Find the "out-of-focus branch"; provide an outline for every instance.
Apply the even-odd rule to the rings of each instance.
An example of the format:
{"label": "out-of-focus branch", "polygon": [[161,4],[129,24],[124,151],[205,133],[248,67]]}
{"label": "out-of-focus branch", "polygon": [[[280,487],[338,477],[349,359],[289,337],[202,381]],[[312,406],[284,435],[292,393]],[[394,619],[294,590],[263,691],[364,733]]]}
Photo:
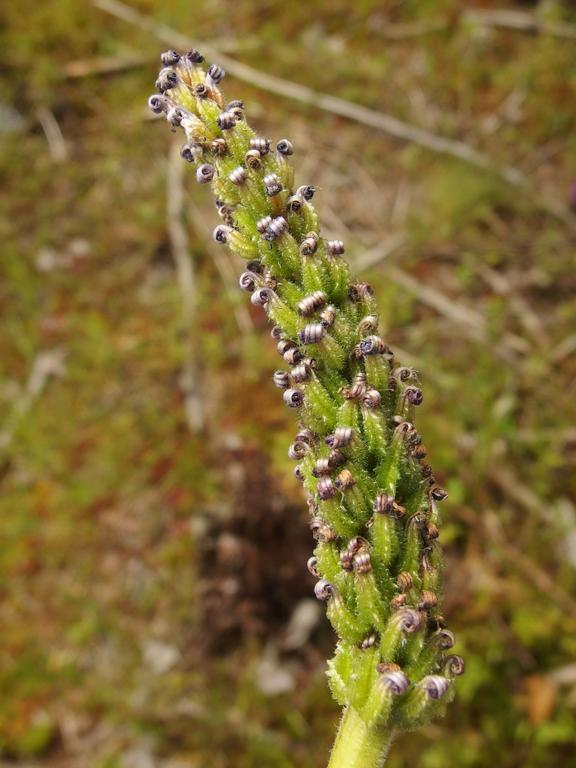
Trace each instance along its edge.
{"label": "out-of-focus branch", "polygon": [[[549,21],[527,12],[505,9],[471,9],[462,11],[459,18],[460,22],[472,24],[477,26],[497,28],[515,31],[549,35],[569,40],[576,40],[576,26],[570,23]],[[388,24],[378,31],[384,39],[394,41],[404,41],[435,33],[444,32],[455,24],[451,21],[419,21],[415,22]]]}
{"label": "out-of-focus branch", "polygon": [[524,195],[540,208],[569,226],[576,231],[576,218],[564,204],[533,192],[524,173],[515,167],[499,164],[486,154],[461,141],[440,136],[420,127],[409,124],[391,115],[359,105],[341,98],[315,91],[307,86],[274,76],[242,63],[221,52],[209,43],[196,43],[175,30],[144,15],[119,0],[91,0],[93,5],[107,13],[149,32],[167,44],[183,48],[193,45],[200,47],[205,55],[216,60],[233,76],[253,86],[333,114],[338,115],[379,130],[395,138],[415,144],[433,152],[450,156],[497,177],[508,184],[521,189]]}
{"label": "out-of-focus branch", "polygon": [[105,75],[112,74],[139,67],[147,63],[152,58],[149,56],[135,55],[125,55],[123,56],[108,56],[74,60],[67,63],[64,68],[64,75],[68,78],[73,79],[93,76],[96,75]]}
{"label": "out-of-focus branch", "polygon": [[562,22],[554,22],[541,19],[531,13],[515,10],[501,9],[487,10],[480,9],[466,11],[463,15],[464,20],[480,25],[507,29],[519,31],[540,33],[576,41],[576,28],[573,24]]}

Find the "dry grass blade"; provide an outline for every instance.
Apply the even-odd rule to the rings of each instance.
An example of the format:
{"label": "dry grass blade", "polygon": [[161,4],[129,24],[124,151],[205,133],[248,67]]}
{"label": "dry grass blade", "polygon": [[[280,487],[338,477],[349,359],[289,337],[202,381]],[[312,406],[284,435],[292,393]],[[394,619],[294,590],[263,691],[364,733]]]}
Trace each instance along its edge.
{"label": "dry grass blade", "polygon": [[179,144],[175,141],[171,147],[169,158],[167,180],[167,229],[172,251],[181,298],[182,316],[182,327],[184,339],[184,359],[181,377],[181,385],[185,398],[187,422],[192,432],[201,432],[204,423],[202,401],[199,391],[199,374],[196,360],[193,330],[197,304],[197,292],[193,261],[189,249],[188,236],[184,222],[184,164],[180,155]]}
{"label": "dry grass blade", "polygon": [[56,348],[38,354],[34,359],[25,387],[21,395],[16,399],[11,412],[0,435],[0,451],[8,449],[22,420],[40,397],[44,391],[50,378],[64,375],[66,353],[64,349]]}
{"label": "dry grass blade", "polygon": [[60,164],[66,162],[69,156],[68,147],[63,135],[60,127],[52,111],[46,107],[39,107],[36,112],[38,120],[45,134],[52,160],[56,163]]}

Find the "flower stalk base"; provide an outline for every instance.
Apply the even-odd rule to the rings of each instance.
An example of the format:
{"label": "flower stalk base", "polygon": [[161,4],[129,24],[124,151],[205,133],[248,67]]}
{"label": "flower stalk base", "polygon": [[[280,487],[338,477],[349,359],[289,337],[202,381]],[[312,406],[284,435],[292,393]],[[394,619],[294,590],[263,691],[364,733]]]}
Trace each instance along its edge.
{"label": "flower stalk base", "polygon": [[381,768],[384,764],[394,736],[394,732],[381,727],[367,726],[365,722],[353,708],[349,707],[344,712],[331,755],[328,768]]}

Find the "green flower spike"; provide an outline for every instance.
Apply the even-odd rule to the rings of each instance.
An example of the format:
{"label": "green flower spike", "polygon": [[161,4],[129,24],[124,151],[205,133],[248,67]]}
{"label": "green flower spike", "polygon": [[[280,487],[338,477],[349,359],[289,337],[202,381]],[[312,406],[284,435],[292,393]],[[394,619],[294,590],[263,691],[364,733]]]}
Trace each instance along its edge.
{"label": "green flower spike", "polygon": [[455,642],[438,610],[442,561],[438,544],[439,504],[447,495],[436,483],[414,422],[414,412],[424,399],[413,369],[396,365],[393,354],[378,333],[378,310],[371,287],[350,277],[342,240],[323,240],[313,201],[315,186],[295,186],[290,158],[294,148],[288,139],[279,140],[273,152],[270,140],[258,136],[247,122],[242,101],[225,102],[218,86],[226,73],[215,64],[205,69],[202,55],[193,50],[183,56],[171,50],[161,55],[163,66],[156,84],[160,93],[149,98],[150,109],[184,131],[183,159],[195,165],[198,183],[211,184],[222,223],[215,228],[213,238],[248,263],[238,282],[250,294],[252,304],[263,308],[273,324],[272,335],[287,367],[273,373],[274,384],[283,391],[284,403],[298,413],[299,429],[288,455],[297,462],[295,473],[307,495],[316,547],[307,567],[318,580],[314,594],[327,605],[327,615],[338,637],[335,655],[327,664],[331,691],[345,711],[329,763],[329,768],[375,768],[382,765],[395,732],[420,725],[441,714],[453,694],[453,677],[464,672],[462,658],[444,654]]}

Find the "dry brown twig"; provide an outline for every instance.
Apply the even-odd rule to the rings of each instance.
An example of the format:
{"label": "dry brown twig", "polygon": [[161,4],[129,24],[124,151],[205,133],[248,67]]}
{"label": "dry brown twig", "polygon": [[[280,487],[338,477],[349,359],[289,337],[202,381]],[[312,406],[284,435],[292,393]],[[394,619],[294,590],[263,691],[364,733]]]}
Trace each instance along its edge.
{"label": "dry brown twig", "polygon": [[464,142],[447,138],[402,121],[391,115],[359,105],[341,98],[315,91],[307,86],[274,76],[242,63],[221,52],[209,43],[196,43],[175,30],[148,17],[119,0],[90,0],[94,6],[107,13],[149,32],[164,43],[182,48],[194,45],[201,48],[206,56],[215,60],[236,78],[260,89],[312,106],[316,109],[343,117],[381,131],[395,138],[412,143],[436,153],[447,155],[493,175],[521,191],[532,203],[576,231],[576,218],[567,206],[544,195],[533,193],[527,177],[521,170],[508,165],[500,165],[487,155]]}

